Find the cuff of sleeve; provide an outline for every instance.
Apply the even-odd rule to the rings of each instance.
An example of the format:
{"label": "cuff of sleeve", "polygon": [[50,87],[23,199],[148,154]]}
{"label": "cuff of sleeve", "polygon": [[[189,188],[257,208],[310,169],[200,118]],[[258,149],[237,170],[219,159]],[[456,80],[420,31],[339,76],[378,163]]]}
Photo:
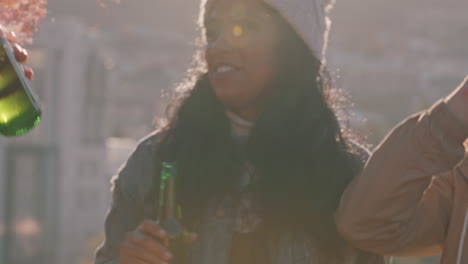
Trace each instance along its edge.
{"label": "cuff of sleeve", "polygon": [[439,100],[434,106],[429,109],[429,115],[431,119],[432,123],[432,128],[437,131],[440,136],[442,136],[442,140],[447,143],[450,142],[461,145],[462,146],[464,141],[468,138],[468,125],[463,122],[456,117],[450,110],[446,103],[442,100]]}

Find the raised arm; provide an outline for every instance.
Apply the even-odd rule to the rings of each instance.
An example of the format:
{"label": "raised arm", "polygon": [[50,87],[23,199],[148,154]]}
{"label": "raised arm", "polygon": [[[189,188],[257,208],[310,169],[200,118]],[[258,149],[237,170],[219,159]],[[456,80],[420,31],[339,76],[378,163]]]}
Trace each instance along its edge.
{"label": "raised arm", "polygon": [[355,246],[378,254],[389,255],[430,255],[439,253],[446,234],[452,200],[454,168],[464,158],[465,150],[462,143],[468,138],[468,83],[465,79],[465,84],[461,86],[445,100],[439,102],[430,109],[407,119],[394,129],[377,148],[365,166],[363,172],[349,185],[342,198],[341,203],[336,215],[336,223],[341,234]]}

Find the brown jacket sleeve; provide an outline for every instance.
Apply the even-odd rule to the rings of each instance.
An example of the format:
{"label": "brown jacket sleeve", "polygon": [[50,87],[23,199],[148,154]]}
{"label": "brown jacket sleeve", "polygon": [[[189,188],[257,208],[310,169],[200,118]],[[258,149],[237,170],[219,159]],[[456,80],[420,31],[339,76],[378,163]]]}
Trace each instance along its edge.
{"label": "brown jacket sleeve", "polygon": [[340,233],[355,246],[381,255],[420,256],[440,253],[445,236],[452,204],[453,184],[453,167],[462,160],[465,152],[462,142],[468,137],[468,128],[449,111],[445,103],[439,102],[431,109],[409,118],[395,128],[377,148],[365,166],[361,174],[354,179],[345,192],[336,215],[336,222]]}

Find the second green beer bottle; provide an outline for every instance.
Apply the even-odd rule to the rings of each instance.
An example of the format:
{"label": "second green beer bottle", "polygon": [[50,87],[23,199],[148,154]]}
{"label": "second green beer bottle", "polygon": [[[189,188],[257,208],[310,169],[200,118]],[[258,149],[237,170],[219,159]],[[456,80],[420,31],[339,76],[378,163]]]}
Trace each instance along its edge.
{"label": "second green beer bottle", "polygon": [[26,133],[38,124],[41,118],[41,109],[38,98],[30,86],[21,66],[17,63],[11,44],[4,38],[0,38],[0,135],[7,136],[17,136]]}

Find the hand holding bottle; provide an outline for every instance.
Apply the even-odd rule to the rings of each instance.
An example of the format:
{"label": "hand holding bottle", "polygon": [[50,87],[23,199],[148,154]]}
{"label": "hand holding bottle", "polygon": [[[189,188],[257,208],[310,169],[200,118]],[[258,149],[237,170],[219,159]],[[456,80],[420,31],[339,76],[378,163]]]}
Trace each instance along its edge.
{"label": "hand holding bottle", "polygon": [[468,125],[468,75],[467,75],[463,83],[457,88],[446,98],[446,102],[449,108],[457,117],[459,119],[463,121]]}
{"label": "hand holding bottle", "polygon": [[172,258],[172,254],[160,241],[167,239],[167,235],[163,228],[158,224],[156,222],[147,220],[140,225],[135,231],[127,234],[120,248],[120,264],[161,264],[168,263]]}
{"label": "hand holding bottle", "polygon": [[33,128],[40,122],[42,113],[41,106],[37,95],[29,84],[28,79],[32,79],[33,75],[31,69],[20,64],[17,62],[24,62],[27,58],[27,54],[26,50],[16,43],[14,35],[0,27],[0,135],[5,136],[17,136],[25,134]]}
{"label": "hand holding bottle", "polygon": [[[173,257],[172,253],[169,249],[165,247],[161,241],[167,240],[168,238],[167,234],[163,228],[155,221],[146,220],[133,232],[127,233],[125,239],[120,248],[120,264],[167,264]],[[196,234],[190,233],[185,242],[192,243],[196,240]]]}

